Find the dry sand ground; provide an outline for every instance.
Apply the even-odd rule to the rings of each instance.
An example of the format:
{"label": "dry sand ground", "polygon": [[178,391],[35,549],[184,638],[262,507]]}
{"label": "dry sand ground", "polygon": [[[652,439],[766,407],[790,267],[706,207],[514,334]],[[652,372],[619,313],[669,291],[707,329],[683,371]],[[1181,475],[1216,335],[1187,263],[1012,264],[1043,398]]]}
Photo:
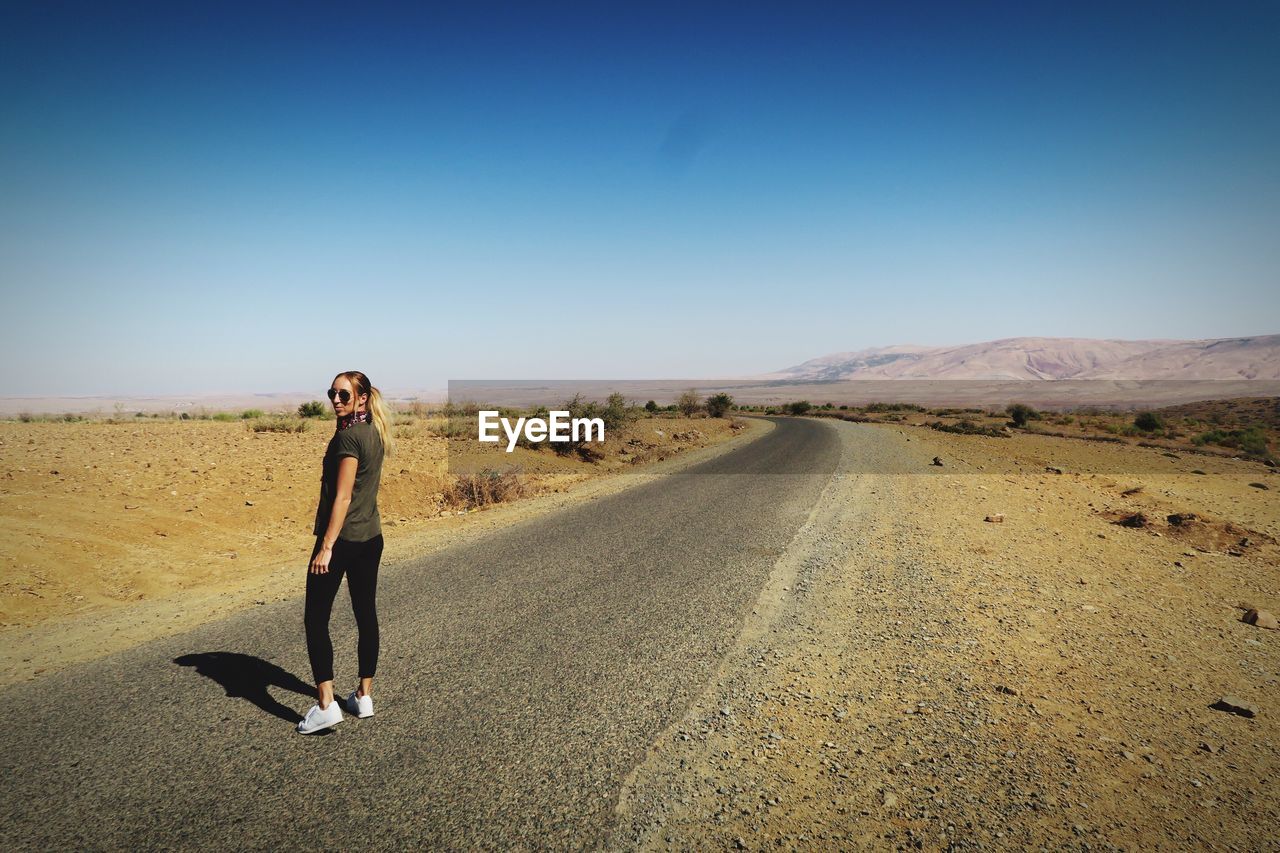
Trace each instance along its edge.
{"label": "dry sand ground", "polygon": [[[1280,633],[1241,623],[1241,601],[1280,612],[1278,479],[1255,462],[1159,456],[1155,450],[1022,435],[1009,439],[949,435],[925,429],[835,422],[844,440],[843,466],[775,571],[738,644],[705,694],[656,743],[625,785],[614,846],[627,849],[1070,848],[1161,848],[1276,849],[1279,845]],[[1259,709],[1252,720],[1209,707],[1230,693]],[[1157,520],[1149,529],[1119,527],[1110,520],[1135,511]],[[1208,520],[1174,528],[1164,518],[1188,510]],[[1270,492],[1248,486],[1264,479]]]}
{"label": "dry sand ground", "polygon": [[[250,432],[243,423],[138,419],[137,423],[0,422],[0,684],[16,683],[75,662],[92,659],[259,604],[299,594],[314,537],[311,533],[319,490],[320,463],[333,421],[317,421],[304,433]],[[395,427],[398,455],[386,459],[379,502],[386,541],[383,564],[390,566],[540,513],[643,482],[773,428],[767,420],[738,421],[657,417],[643,419],[605,444],[606,458],[595,464],[520,447],[509,456],[488,446],[478,453],[473,440],[444,440],[431,432],[444,424],[419,418]],[[462,514],[441,503],[449,461],[519,462],[539,494]]]}

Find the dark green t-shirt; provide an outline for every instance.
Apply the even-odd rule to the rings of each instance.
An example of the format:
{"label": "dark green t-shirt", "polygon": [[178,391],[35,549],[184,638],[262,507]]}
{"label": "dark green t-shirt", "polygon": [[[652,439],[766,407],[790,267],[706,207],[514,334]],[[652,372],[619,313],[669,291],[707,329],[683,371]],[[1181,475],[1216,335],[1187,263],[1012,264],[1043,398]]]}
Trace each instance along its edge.
{"label": "dark green t-shirt", "polygon": [[323,461],[320,498],[313,533],[319,537],[328,529],[336,490],[339,461],[342,456],[354,456],[358,462],[352,498],[339,538],[349,541],[365,541],[381,534],[380,518],[377,501],[383,457],[383,447],[377,428],[370,422],[362,422],[336,432],[328,445]]}

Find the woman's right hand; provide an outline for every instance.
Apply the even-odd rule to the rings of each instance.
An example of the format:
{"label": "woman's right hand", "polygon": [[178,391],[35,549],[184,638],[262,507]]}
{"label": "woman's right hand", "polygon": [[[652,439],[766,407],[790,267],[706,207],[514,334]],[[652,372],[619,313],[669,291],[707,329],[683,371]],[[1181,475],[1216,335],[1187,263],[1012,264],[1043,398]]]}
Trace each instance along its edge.
{"label": "woman's right hand", "polygon": [[332,547],[322,542],[320,547],[313,558],[309,567],[309,573],[322,574],[327,573],[329,569],[329,565],[332,554]]}

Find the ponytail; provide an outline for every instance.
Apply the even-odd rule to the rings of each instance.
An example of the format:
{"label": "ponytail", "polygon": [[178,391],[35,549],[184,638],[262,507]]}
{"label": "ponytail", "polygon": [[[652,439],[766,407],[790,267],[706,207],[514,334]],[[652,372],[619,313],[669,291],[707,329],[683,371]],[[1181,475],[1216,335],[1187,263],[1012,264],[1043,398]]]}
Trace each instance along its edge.
{"label": "ponytail", "polygon": [[387,406],[378,388],[370,384],[368,400],[368,409],[372,417],[373,423],[379,434],[384,450],[384,457],[393,455],[395,448]]}

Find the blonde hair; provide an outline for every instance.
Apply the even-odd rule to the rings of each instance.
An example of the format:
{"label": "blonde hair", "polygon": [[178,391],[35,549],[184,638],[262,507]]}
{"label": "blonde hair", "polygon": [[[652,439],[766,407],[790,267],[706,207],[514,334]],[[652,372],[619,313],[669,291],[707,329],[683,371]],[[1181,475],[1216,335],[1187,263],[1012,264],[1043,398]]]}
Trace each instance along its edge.
{"label": "blonde hair", "polygon": [[346,377],[355,390],[356,400],[363,394],[368,396],[367,408],[381,440],[384,450],[384,457],[394,455],[395,444],[391,428],[390,413],[379,389],[373,385],[365,374],[359,371],[346,371],[335,376],[335,382],[338,377]]}

